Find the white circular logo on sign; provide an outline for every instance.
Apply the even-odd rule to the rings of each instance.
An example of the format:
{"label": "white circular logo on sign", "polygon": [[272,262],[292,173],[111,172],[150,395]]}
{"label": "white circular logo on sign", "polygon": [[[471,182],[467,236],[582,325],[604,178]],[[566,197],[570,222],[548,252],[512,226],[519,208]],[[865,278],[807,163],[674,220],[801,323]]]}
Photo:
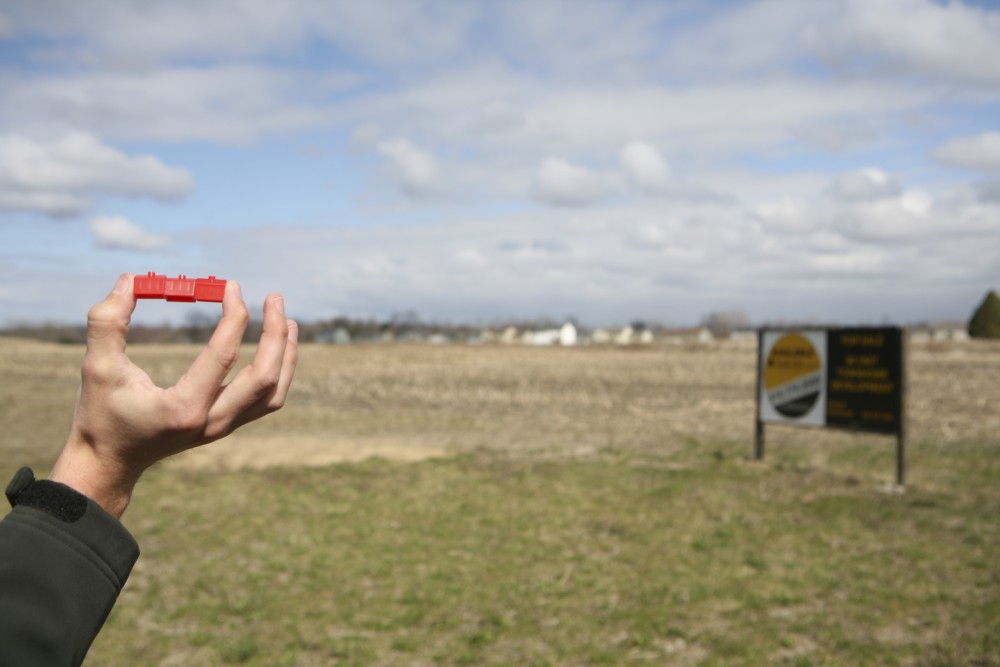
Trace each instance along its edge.
{"label": "white circular logo on sign", "polygon": [[822,424],[825,417],[825,409],[822,403],[825,399],[824,346],[825,340],[821,332],[766,332],[767,354],[763,362],[762,375],[762,399],[767,402],[762,407],[762,418],[771,421]]}

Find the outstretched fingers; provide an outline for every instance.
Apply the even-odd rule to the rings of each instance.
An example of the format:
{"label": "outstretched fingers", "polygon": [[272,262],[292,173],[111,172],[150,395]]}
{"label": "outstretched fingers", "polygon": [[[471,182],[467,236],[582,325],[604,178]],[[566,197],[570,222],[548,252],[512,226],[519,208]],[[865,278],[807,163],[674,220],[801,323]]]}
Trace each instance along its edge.
{"label": "outstretched fingers", "polygon": [[265,301],[262,335],[252,363],[241,371],[219,394],[210,412],[208,437],[218,437],[241,425],[282,407],[290,387],[298,358],[298,326],[294,321],[285,319],[283,298],[278,294],[271,294]]}
{"label": "outstretched fingers", "polygon": [[254,402],[243,408],[229,427],[230,431],[282,408],[287,398],[294,375],[298,359],[298,324],[290,319],[287,324],[289,332],[288,343],[285,349],[278,381],[271,390],[264,393]]}

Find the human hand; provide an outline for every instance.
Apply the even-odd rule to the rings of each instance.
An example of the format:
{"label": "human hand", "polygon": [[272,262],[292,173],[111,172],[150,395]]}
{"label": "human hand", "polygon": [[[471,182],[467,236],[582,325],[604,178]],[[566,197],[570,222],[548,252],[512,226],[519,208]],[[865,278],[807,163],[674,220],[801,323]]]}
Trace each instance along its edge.
{"label": "human hand", "polygon": [[250,317],[238,284],[228,280],[220,320],[210,340],[181,379],[173,387],[160,388],[125,355],[128,326],[136,304],[132,274],[122,274],[111,293],[88,312],[87,347],[82,369],[82,384],[69,436],[49,478],[67,485],[99,503],[109,513],[119,518],[128,504],[135,485],[144,470],[156,462],[177,453],[222,438],[240,426],[283,407],[297,364],[297,323],[285,318],[283,297],[275,293],[265,299],[262,335],[253,361],[224,386],[225,379],[238,362],[240,344]]}

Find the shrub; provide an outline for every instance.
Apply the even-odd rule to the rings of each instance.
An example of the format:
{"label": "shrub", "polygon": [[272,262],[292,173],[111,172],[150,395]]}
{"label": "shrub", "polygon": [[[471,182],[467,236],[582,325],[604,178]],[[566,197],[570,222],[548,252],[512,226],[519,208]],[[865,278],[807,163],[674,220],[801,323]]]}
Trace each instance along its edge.
{"label": "shrub", "polygon": [[968,330],[970,337],[975,338],[1000,339],[1000,298],[995,291],[990,290],[979,307],[975,311],[969,323]]}

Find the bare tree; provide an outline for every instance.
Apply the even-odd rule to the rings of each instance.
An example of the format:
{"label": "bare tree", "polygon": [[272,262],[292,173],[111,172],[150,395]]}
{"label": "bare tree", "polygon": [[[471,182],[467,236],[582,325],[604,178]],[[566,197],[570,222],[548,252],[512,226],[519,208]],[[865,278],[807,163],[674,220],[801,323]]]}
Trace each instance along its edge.
{"label": "bare tree", "polygon": [[709,312],[702,320],[702,324],[709,329],[716,338],[728,338],[735,330],[745,329],[750,327],[750,320],[744,311],[736,309]]}

